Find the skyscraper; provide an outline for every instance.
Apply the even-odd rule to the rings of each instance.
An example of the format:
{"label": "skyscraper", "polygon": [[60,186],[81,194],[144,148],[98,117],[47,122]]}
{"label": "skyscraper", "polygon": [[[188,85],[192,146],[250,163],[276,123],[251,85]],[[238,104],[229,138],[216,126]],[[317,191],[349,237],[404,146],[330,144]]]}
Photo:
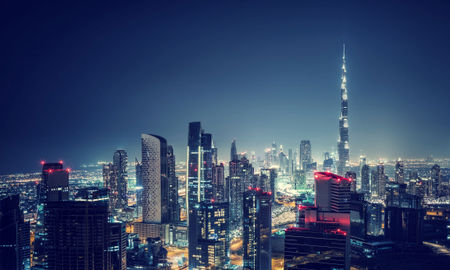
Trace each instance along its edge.
{"label": "skyscraper", "polygon": [[199,266],[196,259],[200,256],[198,248],[198,241],[199,237],[198,232],[198,224],[194,207],[199,203],[205,201],[210,201],[213,197],[212,176],[213,156],[214,153],[213,148],[212,135],[204,132],[201,128],[201,122],[191,122],[189,125],[188,139],[187,156],[187,170],[186,185],[187,189],[186,194],[186,201],[188,220],[188,236],[189,246],[188,250],[189,256],[189,269],[198,269]]}
{"label": "skyscraper", "polygon": [[401,184],[405,183],[404,182],[404,162],[402,160],[398,160],[395,165],[395,181]]}
{"label": "skyscraper", "polygon": [[178,177],[176,176],[175,165],[176,165],[175,156],[173,150],[173,148],[170,144],[167,149],[168,176],[169,187],[168,193],[169,203],[168,201],[169,215],[169,221],[173,223],[180,221],[180,209],[178,201]]}
{"label": "skyscraper", "polygon": [[252,166],[244,156],[241,160],[229,161],[229,175],[228,180],[230,188],[229,189],[230,211],[230,218],[231,220],[230,225],[232,229],[239,228],[242,224],[242,212],[243,214],[242,204],[243,194],[246,188],[253,185],[252,181],[254,174],[254,170]]}
{"label": "skyscraper", "polygon": [[370,169],[369,165],[365,164],[361,167],[361,191],[364,193],[369,193],[370,191]]}
{"label": "skyscraper", "polygon": [[196,268],[201,269],[224,269],[226,264],[229,262],[229,235],[228,202],[217,203],[212,200],[210,202],[206,201],[196,204],[193,210],[193,215],[197,223],[197,238],[196,255],[193,259],[194,261],[189,265],[195,265]]}
{"label": "skyscraper", "polygon": [[215,164],[213,167],[213,197],[216,202],[221,202],[228,201],[228,194],[227,189],[230,188],[226,184],[225,178],[224,175],[224,167],[223,163],[217,165]]}
{"label": "skyscraper", "polygon": [[13,195],[0,200],[0,270],[22,270],[29,269],[30,265],[30,224],[24,221],[23,213],[19,207],[19,195]]}
{"label": "skyscraper", "polygon": [[67,201],[59,202],[53,201],[48,203],[46,217],[48,261],[48,269],[60,270],[73,268],[82,269],[115,269],[126,270],[126,255],[125,250],[126,246],[125,229],[121,223],[108,223],[108,212],[106,200],[97,200],[95,201]]}
{"label": "skyscraper", "polygon": [[338,165],[338,174],[342,175],[345,171],[345,169],[349,164],[349,139],[348,126],[349,128],[348,119],[348,96],[346,82],[346,74],[345,51],[345,45],[344,43],[343,52],[343,58],[341,82],[341,111],[339,119],[339,137],[337,145],[338,151],[339,160]]}
{"label": "skyscraper", "polygon": [[69,200],[69,175],[70,169],[64,169],[62,161],[56,163],[51,163],[41,162],[42,166],[42,178],[37,188],[38,192],[38,202],[37,217],[33,255],[33,264],[36,269],[48,269],[48,263],[47,259],[48,255],[47,235],[46,226],[47,204],[50,202],[59,202]]}
{"label": "skyscraper", "polygon": [[113,156],[113,165],[116,167],[117,171],[117,181],[118,201],[118,205],[120,208],[124,208],[128,206],[127,191],[128,178],[127,171],[127,163],[128,159],[127,154],[125,150],[116,150]]}
{"label": "skyscraper", "polygon": [[313,163],[312,162],[311,144],[309,140],[302,140],[300,143],[300,167],[302,170],[306,170],[309,164]]}
{"label": "skyscraper", "polygon": [[244,269],[249,270],[271,270],[271,242],[272,220],[271,211],[272,199],[271,201],[272,194],[269,192],[265,192],[259,188],[250,188],[244,193],[243,204],[244,214],[243,223],[243,238],[244,256],[243,254]]}
{"label": "skyscraper", "polygon": [[230,161],[237,160],[239,159],[237,153],[236,142],[237,141],[233,140],[231,146],[230,157]]}
{"label": "skyscraper", "polygon": [[142,148],[142,176],[143,192],[142,196],[143,218],[143,222],[160,224],[169,221],[168,202],[168,185],[167,146],[167,140],[157,135],[141,134]]}
{"label": "skyscraper", "polygon": [[109,212],[111,213],[116,210],[119,206],[119,201],[118,180],[118,172],[117,168],[114,164],[110,163],[108,164],[104,164],[103,167],[103,187],[109,190]]}
{"label": "skyscraper", "polygon": [[435,164],[431,169],[430,173],[432,186],[432,192],[433,196],[438,197],[440,192],[441,180],[441,170],[439,165]]}

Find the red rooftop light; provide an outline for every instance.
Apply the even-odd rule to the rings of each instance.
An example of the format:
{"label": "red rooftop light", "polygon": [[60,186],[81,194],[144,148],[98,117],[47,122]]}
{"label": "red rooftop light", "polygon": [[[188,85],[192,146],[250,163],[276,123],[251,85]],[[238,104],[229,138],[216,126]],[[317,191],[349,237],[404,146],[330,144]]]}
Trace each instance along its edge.
{"label": "red rooftop light", "polygon": [[63,161],[61,160],[58,162],[61,164],[63,164]]}
{"label": "red rooftop light", "polygon": [[314,174],[314,178],[320,180],[326,180],[335,179],[339,182],[342,180],[347,180],[345,181],[351,182],[352,180],[335,174],[328,172],[315,172]]}
{"label": "red rooftop light", "polygon": [[43,161],[40,161],[40,164],[43,165],[45,164],[45,161],[41,160]]}

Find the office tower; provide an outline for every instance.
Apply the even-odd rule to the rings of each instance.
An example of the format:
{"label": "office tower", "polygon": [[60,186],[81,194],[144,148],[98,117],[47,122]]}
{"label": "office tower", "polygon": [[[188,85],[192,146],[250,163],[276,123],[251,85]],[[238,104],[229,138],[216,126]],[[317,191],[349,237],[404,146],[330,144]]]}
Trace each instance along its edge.
{"label": "office tower", "polygon": [[229,166],[229,175],[228,180],[230,188],[229,189],[230,215],[231,220],[230,225],[233,230],[240,227],[242,223],[242,203],[243,193],[246,188],[253,185],[254,169],[247,158],[244,157],[239,160],[235,161],[230,161]]}
{"label": "office tower", "polygon": [[342,175],[344,173],[345,169],[349,164],[349,139],[348,126],[349,128],[348,119],[348,96],[346,82],[346,74],[345,51],[345,44],[343,50],[343,58],[341,82],[341,110],[339,120],[339,137],[337,145],[339,159],[338,166],[338,174]]}
{"label": "office tower", "polygon": [[108,210],[107,201],[94,199],[90,201],[86,200],[74,201],[48,202],[47,207],[46,219],[48,259],[48,269],[60,270],[75,267],[78,269],[115,269],[126,270],[126,236],[123,224],[108,223]]}
{"label": "office tower", "polygon": [[244,269],[253,270],[271,270],[271,243],[272,219],[271,214],[272,194],[269,192],[265,192],[258,188],[250,188],[244,193],[243,202],[244,215],[243,224],[243,245],[244,249],[243,262]]}
{"label": "office tower", "polygon": [[213,199],[217,202],[223,202],[228,201],[228,197],[227,196],[228,194],[227,190],[228,186],[227,187],[224,175],[224,166],[222,162],[221,164],[217,165],[213,165]]}
{"label": "office tower", "polygon": [[238,154],[237,153],[236,142],[237,141],[233,140],[231,146],[230,161],[237,160],[239,160]]}
{"label": "office tower", "polygon": [[308,165],[312,163],[312,159],[311,144],[309,140],[302,140],[300,143],[300,165],[302,170],[306,170],[308,166]]}
{"label": "office tower", "polygon": [[70,169],[64,169],[62,161],[55,163],[51,163],[41,162],[42,166],[42,178],[37,188],[38,192],[37,220],[36,224],[35,237],[33,248],[33,266],[37,269],[48,269],[47,256],[48,256],[47,243],[46,221],[47,205],[50,202],[61,202],[69,199],[69,175]]}
{"label": "office tower", "polygon": [[323,167],[323,171],[325,171],[332,172],[334,169],[334,162],[329,152],[325,152],[324,155]]}
{"label": "office tower", "polygon": [[21,270],[30,269],[30,224],[24,221],[23,213],[19,207],[19,195],[13,195],[0,200],[0,270]]}
{"label": "office tower", "polygon": [[370,191],[370,169],[369,165],[365,164],[361,167],[361,192],[365,193],[369,193]]}
{"label": "office tower", "polygon": [[127,163],[128,159],[127,154],[125,150],[116,150],[113,156],[113,164],[116,168],[117,170],[117,180],[118,202],[118,207],[123,208],[128,207],[127,190],[128,179],[127,170]]}
{"label": "office tower", "polygon": [[293,151],[292,149],[288,149],[288,163],[289,161],[288,168],[288,175],[292,176],[294,171],[294,160]]}
{"label": "office tower", "polygon": [[143,218],[143,223],[148,223],[161,224],[169,221],[169,207],[168,202],[169,198],[168,177],[167,140],[157,135],[141,134],[142,148],[142,171],[143,192],[142,196]]}
{"label": "office tower", "polygon": [[272,144],[271,153],[271,162],[270,166],[274,166],[278,165],[278,152],[277,145],[274,141]]}
{"label": "office tower", "polygon": [[109,212],[112,213],[118,209],[119,207],[120,209],[119,202],[118,180],[118,171],[116,166],[111,163],[103,165],[103,187],[109,190]]}
{"label": "office tower", "polygon": [[276,192],[275,188],[276,184],[277,173],[275,169],[261,169],[260,171],[260,175],[257,187],[258,187],[266,191],[271,193],[272,202],[273,201],[275,201],[276,196]]}
{"label": "office tower", "polygon": [[381,197],[385,195],[386,183],[386,176],[384,170],[384,165],[380,164],[377,167],[376,178],[377,176],[377,193],[379,197]]}
{"label": "office tower", "polygon": [[44,203],[50,201],[59,201],[68,200],[69,196],[69,190],[68,192],[69,184],[69,169],[64,170],[62,161],[58,163],[42,163],[43,167],[42,172],[42,177],[41,181],[38,186],[39,194],[39,202]]}
{"label": "office tower", "polygon": [[188,237],[189,245],[188,249],[189,257],[189,269],[197,269],[197,259],[200,255],[197,250],[199,237],[198,232],[198,226],[194,210],[194,206],[203,201],[209,201],[213,198],[212,177],[213,154],[212,135],[204,132],[201,128],[200,122],[191,122],[189,125],[188,139],[187,156],[187,167],[186,188],[187,186],[186,201],[188,221]]}
{"label": "office tower", "polygon": [[350,241],[349,237],[350,225],[350,180],[346,178],[327,172],[317,172],[314,174],[315,182],[315,189],[316,197],[314,206],[310,207],[301,205],[298,207],[299,215],[299,227],[288,228],[285,233],[285,246],[284,269],[288,270],[301,269],[349,269],[350,265]]}
{"label": "office tower", "polygon": [[350,206],[350,192],[351,180],[328,172],[317,172],[314,174],[315,182],[315,205],[318,209],[323,211],[342,212],[349,212]]}
{"label": "office tower", "polygon": [[178,201],[178,178],[176,174],[175,168],[176,164],[175,156],[173,150],[173,148],[170,144],[167,148],[167,166],[168,170],[167,174],[168,180],[168,209],[169,221],[174,224],[180,220],[180,207]]}
{"label": "office tower", "polygon": [[432,186],[432,192],[433,196],[438,197],[441,189],[441,170],[439,165],[436,164],[431,168],[430,175]]}
{"label": "office tower", "polygon": [[193,216],[197,223],[197,238],[196,255],[193,259],[194,261],[189,263],[195,269],[224,269],[229,261],[229,236],[228,202],[217,203],[212,200],[211,202],[205,201],[196,204],[193,211]]}
{"label": "office tower", "polygon": [[386,180],[386,176],[384,172],[384,167],[382,164],[378,164],[376,170],[372,170],[371,177],[371,195],[374,196],[383,197],[385,194]]}
{"label": "office tower", "polygon": [[352,192],[356,192],[356,185],[357,179],[356,172],[351,171],[347,171],[349,172],[346,172],[345,177],[346,178],[350,180],[351,181],[350,190]]}
{"label": "office tower", "polygon": [[218,147],[217,149],[214,145],[214,141],[213,140],[213,145],[211,150],[212,154],[212,163],[214,164],[218,164]]}
{"label": "office tower", "polygon": [[405,183],[404,182],[404,162],[400,160],[398,160],[395,165],[395,181],[401,184]]}

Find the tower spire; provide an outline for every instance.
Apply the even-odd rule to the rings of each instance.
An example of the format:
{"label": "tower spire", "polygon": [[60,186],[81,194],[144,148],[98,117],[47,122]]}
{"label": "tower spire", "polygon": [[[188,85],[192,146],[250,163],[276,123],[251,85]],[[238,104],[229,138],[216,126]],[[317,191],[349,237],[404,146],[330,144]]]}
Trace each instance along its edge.
{"label": "tower spire", "polygon": [[343,58],[345,64],[345,43],[343,43]]}

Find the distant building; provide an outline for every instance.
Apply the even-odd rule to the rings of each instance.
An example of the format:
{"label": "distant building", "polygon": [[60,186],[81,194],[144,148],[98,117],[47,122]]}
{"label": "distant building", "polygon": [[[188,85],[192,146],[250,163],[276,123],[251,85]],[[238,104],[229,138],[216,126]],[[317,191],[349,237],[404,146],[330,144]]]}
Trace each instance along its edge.
{"label": "distant building", "polygon": [[128,158],[127,154],[125,150],[117,150],[114,152],[113,159],[113,165],[116,167],[117,171],[117,182],[118,202],[118,206],[121,208],[126,208],[128,205],[127,191],[128,179],[127,169],[128,163]]}
{"label": "distant building", "polygon": [[230,161],[240,160],[239,159],[239,158],[237,153],[236,142],[237,141],[233,140],[231,146],[230,157]]}
{"label": "distant building", "polygon": [[300,167],[302,170],[306,170],[308,165],[312,163],[312,159],[311,144],[309,140],[302,140],[300,143]]}
{"label": "distant building", "polygon": [[265,192],[258,188],[250,188],[244,193],[243,206],[244,211],[243,228],[243,247],[244,251],[243,260],[243,268],[247,270],[271,270],[271,242],[272,220],[271,212],[272,196],[271,192]]}
{"label": "distant building", "polygon": [[361,178],[361,192],[365,193],[369,193],[371,189],[370,188],[370,169],[369,165],[365,164],[361,167],[361,174],[360,172]]}
{"label": "distant building", "polygon": [[212,183],[213,187],[213,197],[216,202],[223,202],[228,201],[228,194],[227,189],[229,188],[226,184],[224,173],[225,168],[223,164],[222,163],[217,165],[213,165],[213,179]]}
{"label": "distant building", "polygon": [[401,184],[403,184],[405,179],[404,166],[404,162],[400,160],[398,160],[395,165],[395,181]]}
{"label": "distant building", "polygon": [[117,168],[114,164],[110,163],[108,164],[104,164],[103,167],[103,187],[109,190],[109,212],[111,213],[117,209],[121,207],[119,205],[118,176],[118,172]]}
{"label": "distant building", "polygon": [[350,191],[352,192],[356,192],[356,188],[357,180],[356,172],[351,171],[347,171],[349,172],[346,172],[345,177],[346,178],[351,180]]}
{"label": "distant building", "polygon": [[435,164],[431,169],[430,173],[432,185],[432,192],[433,196],[438,197],[439,197],[441,188],[440,188],[442,183],[441,176],[441,170],[439,165]]}
{"label": "distant building", "polygon": [[19,195],[13,195],[0,200],[0,270],[21,270],[30,269],[30,223],[24,221],[23,213],[19,207]]}

